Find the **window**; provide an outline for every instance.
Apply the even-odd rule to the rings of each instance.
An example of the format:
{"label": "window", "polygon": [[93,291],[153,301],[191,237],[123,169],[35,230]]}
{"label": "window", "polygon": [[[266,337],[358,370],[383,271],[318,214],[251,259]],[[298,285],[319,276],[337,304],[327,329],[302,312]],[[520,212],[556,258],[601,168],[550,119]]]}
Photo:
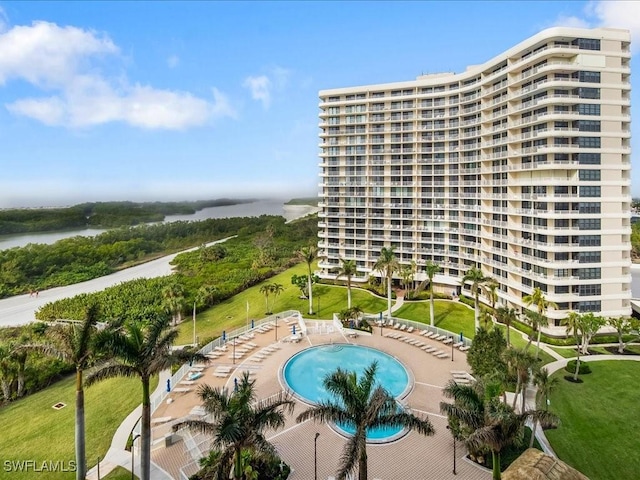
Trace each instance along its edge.
{"label": "window", "polygon": [[601,295],[601,286],[600,284],[596,284],[594,285],[580,285],[578,290],[579,292],[579,296],[594,296]]}
{"label": "window", "polygon": [[584,214],[597,214],[601,213],[601,205],[600,203],[592,202],[582,202],[580,203],[579,204],[579,213]]}
{"label": "window", "polygon": [[600,115],[601,109],[600,105],[596,104],[578,104],[577,108],[579,115]]}
{"label": "window", "polygon": [[601,228],[601,219],[578,219],[578,226],[579,230],[600,230]]}
{"label": "window", "polygon": [[569,292],[569,287],[566,285],[562,285],[564,286],[556,286],[555,289],[555,293],[558,294],[568,294]]}
{"label": "window", "polygon": [[599,170],[579,170],[579,180],[582,181],[600,181],[601,179],[601,171]]}
{"label": "window", "polygon": [[600,263],[601,259],[601,252],[599,251],[589,251],[585,252],[579,252],[579,253],[578,260],[579,258],[579,263]]}
{"label": "window", "polygon": [[579,237],[579,245],[582,246],[601,246],[601,236],[597,235],[582,235],[580,236]]}
{"label": "window", "polygon": [[601,277],[601,268],[580,268],[582,269],[578,269],[578,274],[580,279],[600,279]]}
{"label": "window", "polygon": [[579,49],[590,50],[600,50],[601,48],[600,40],[596,39],[578,38],[572,42],[573,45],[577,45]]}
{"label": "window", "polygon": [[594,88],[582,87],[578,89],[578,94],[579,98],[584,99],[600,99],[600,89],[598,88]]}
{"label": "window", "polygon": [[582,165],[601,165],[601,154],[597,153],[578,153],[578,163]]}
{"label": "window", "polygon": [[578,306],[578,310],[582,313],[587,312],[597,312],[601,310],[601,301],[581,301]]}
{"label": "window", "polygon": [[599,186],[580,186],[579,189],[579,196],[582,197],[600,197],[601,195],[601,187]]}
{"label": "window", "polygon": [[596,132],[600,132],[601,130],[601,122],[599,121],[594,121],[580,120],[582,121],[578,121],[578,127],[579,131]]}
{"label": "window", "polygon": [[601,138],[599,137],[578,137],[577,140],[577,145],[581,148],[600,148],[601,144]]}
{"label": "window", "polygon": [[581,71],[579,72],[578,73],[578,77],[580,82],[593,83],[600,83],[601,76],[600,72],[585,71]]}

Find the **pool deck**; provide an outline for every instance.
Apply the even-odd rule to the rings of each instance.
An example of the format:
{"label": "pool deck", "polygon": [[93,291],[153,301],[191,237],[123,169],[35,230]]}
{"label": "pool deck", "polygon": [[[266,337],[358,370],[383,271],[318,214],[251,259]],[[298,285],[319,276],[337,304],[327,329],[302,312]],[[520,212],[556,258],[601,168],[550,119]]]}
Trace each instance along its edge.
{"label": "pool deck", "polygon": [[[282,337],[291,336],[284,321],[279,322],[277,343],[274,330],[255,335],[250,341],[257,345],[232,364],[230,345],[225,353],[204,367],[201,377],[188,384],[181,384],[169,394],[170,404],[166,401],[153,413],[153,436],[152,461],[177,480],[181,479],[180,469],[189,476],[199,469],[188,451],[203,438],[190,439],[190,434],[170,446],[164,439],[170,433],[172,424],[184,417],[198,413],[199,400],[197,396],[198,386],[205,383],[215,387],[225,386],[231,389],[244,370],[252,372],[258,398],[266,398],[284,390],[278,374],[286,360],[296,353],[311,346],[334,343],[352,343],[376,348],[396,357],[410,372],[414,379],[413,388],[402,401],[416,412],[428,415],[436,431],[434,436],[426,437],[412,432],[392,443],[367,445],[369,472],[370,479],[389,480],[415,478],[490,480],[492,472],[481,468],[465,459],[466,451],[461,441],[457,444],[456,467],[457,475],[453,475],[453,440],[446,427],[446,418],[440,414],[439,403],[443,400],[442,387],[452,379],[452,372],[469,371],[465,353],[454,349],[453,358],[438,358],[416,346],[384,336],[390,333],[395,333],[437,348],[451,355],[451,346],[422,336],[416,331],[409,333],[386,327],[381,336],[379,327],[374,328],[373,335],[344,336],[339,332],[315,334],[315,321],[306,321],[310,333],[297,343],[283,341]],[[284,428],[266,436],[276,447],[282,458],[292,469],[289,480],[308,480],[314,478],[314,438],[316,432],[320,433],[317,442],[317,458],[318,478],[323,480],[335,475],[345,439],[329,426],[308,421],[301,424],[295,423],[295,417],[308,407],[297,399],[294,414],[288,416]],[[276,346],[262,361],[254,361],[258,352],[268,346]],[[230,370],[229,376],[223,376],[221,371]]]}

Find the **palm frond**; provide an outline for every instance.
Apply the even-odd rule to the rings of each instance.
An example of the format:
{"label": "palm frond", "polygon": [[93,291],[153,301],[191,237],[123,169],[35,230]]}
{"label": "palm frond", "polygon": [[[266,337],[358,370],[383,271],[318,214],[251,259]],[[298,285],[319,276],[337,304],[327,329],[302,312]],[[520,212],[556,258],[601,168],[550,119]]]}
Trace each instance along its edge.
{"label": "palm frond", "polygon": [[107,363],[100,366],[88,374],[85,380],[85,385],[90,386],[97,382],[116,377],[128,377],[133,378],[141,376],[139,373],[134,367],[127,365],[116,363]]}
{"label": "palm frond", "polygon": [[347,440],[347,442],[341,455],[337,476],[339,480],[344,480],[347,476],[355,471],[357,466],[361,451],[361,447],[360,442],[363,440],[355,435]]}
{"label": "palm frond", "polygon": [[328,402],[320,402],[318,405],[311,407],[298,415],[296,421],[300,423],[310,419],[322,423],[327,423],[331,422],[338,423],[343,423],[352,422],[352,418],[347,411],[346,411],[339,405]]}
{"label": "palm frond", "polygon": [[215,434],[215,424],[202,420],[187,420],[173,425],[172,430],[176,432],[182,429],[188,429],[193,432],[211,435]]}

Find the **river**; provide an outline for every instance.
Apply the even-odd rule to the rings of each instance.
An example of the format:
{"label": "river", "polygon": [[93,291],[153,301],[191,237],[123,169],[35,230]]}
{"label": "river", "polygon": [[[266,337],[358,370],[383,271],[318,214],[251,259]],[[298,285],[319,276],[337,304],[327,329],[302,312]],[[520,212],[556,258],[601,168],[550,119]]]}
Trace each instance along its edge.
{"label": "river", "polygon": [[[277,215],[285,217],[288,221],[315,212],[317,208],[305,205],[285,205],[282,200],[260,200],[256,202],[224,206],[206,208],[189,215],[171,215],[166,217],[164,222],[187,221],[197,221],[215,218],[250,217],[264,215]],[[104,229],[87,228],[62,231],[13,235],[0,235],[0,250],[24,246],[30,243],[52,244],[59,240],[76,236],[94,236],[104,232]]]}

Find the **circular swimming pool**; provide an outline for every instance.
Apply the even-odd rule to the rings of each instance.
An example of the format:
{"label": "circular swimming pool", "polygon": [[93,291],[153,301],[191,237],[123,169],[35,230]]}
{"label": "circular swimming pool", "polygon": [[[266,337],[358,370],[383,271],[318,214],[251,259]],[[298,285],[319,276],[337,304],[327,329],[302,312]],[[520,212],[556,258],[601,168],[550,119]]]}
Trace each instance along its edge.
{"label": "circular swimming pool", "polygon": [[[327,374],[332,373],[338,368],[349,371],[355,371],[359,379],[367,367],[374,361],[378,362],[376,381],[396,398],[403,397],[410,389],[409,373],[401,363],[393,357],[381,351],[362,346],[346,344],[334,344],[314,347],[309,348],[291,357],[283,367],[282,375],[285,383],[294,393],[308,403],[317,403],[324,400],[333,399],[332,394],[325,390],[323,381]],[[375,442],[389,441],[398,437],[402,432],[402,428],[382,428],[367,430],[367,440]],[[350,425],[336,425],[338,429],[351,435],[356,430]]]}

